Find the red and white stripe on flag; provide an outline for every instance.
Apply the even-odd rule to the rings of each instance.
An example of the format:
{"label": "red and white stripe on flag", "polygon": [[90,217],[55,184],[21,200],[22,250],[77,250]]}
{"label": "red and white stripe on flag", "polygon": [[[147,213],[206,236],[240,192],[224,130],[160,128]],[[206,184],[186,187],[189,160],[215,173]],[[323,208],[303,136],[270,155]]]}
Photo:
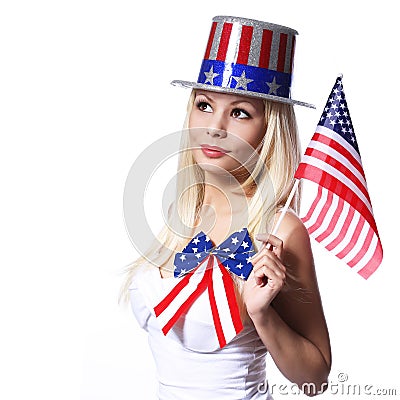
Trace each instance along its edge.
{"label": "red and white stripe on flag", "polygon": [[365,279],[369,278],[382,262],[383,254],[382,247],[374,217],[360,156],[353,146],[341,135],[325,126],[318,125],[315,133],[295,174],[296,179],[303,178],[315,182],[318,186],[317,194],[306,215],[302,219],[311,236],[336,256],[358,272]]}

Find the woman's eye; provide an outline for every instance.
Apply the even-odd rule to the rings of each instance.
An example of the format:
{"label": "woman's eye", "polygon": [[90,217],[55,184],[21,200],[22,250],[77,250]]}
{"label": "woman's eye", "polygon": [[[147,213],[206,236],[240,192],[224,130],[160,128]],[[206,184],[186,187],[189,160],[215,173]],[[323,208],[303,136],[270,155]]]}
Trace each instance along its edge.
{"label": "woman's eye", "polygon": [[199,102],[197,105],[197,106],[200,111],[207,112],[212,112],[212,108],[211,107],[208,103],[204,102]]}
{"label": "woman's eye", "polygon": [[250,116],[245,110],[241,109],[234,109],[232,112],[232,116],[236,118],[241,119],[250,118]]}

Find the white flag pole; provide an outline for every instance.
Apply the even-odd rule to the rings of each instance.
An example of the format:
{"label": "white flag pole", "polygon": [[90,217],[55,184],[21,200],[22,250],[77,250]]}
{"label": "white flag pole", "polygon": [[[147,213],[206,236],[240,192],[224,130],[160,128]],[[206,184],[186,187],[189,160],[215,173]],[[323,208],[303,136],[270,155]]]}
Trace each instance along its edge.
{"label": "white flag pole", "polygon": [[283,219],[297,190],[300,180],[295,178],[295,182],[290,193],[284,206],[281,211],[281,213],[277,222],[272,232],[272,235],[276,235],[276,234]]}
{"label": "white flag pole", "polygon": [[[284,206],[281,210],[281,212],[278,220],[274,227],[273,231],[270,233],[275,236],[279,229],[281,223],[286,213],[295,194],[297,190],[300,180],[295,178],[295,182],[290,193]],[[272,246],[269,242],[266,247],[266,248],[270,250],[272,249]]]}

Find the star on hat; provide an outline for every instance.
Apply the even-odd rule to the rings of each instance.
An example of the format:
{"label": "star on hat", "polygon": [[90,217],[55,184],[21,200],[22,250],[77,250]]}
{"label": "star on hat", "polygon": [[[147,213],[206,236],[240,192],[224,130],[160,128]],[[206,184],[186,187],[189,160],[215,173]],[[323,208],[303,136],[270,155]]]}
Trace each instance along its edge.
{"label": "star on hat", "polygon": [[248,84],[254,80],[246,78],[245,71],[243,71],[240,77],[238,77],[232,76],[233,79],[235,79],[236,83],[235,89],[243,88],[244,90],[248,90],[247,87]]}
{"label": "star on hat", "polygon": [[281,85],[276,84],[276,78],[274,77],[272,82],[266,82],[269,88],[269,94],[273,94],[277,95],[277,91]]}
{"label": "star on hat", "polygon": [[213,69],[213,65],[212,65],[209,71],[203,73],[206,75],[206,79],[204,83],[210,83],[211,85],[215,84],[213,82],[214,78],[218,76],[220,74],[214,73]]}

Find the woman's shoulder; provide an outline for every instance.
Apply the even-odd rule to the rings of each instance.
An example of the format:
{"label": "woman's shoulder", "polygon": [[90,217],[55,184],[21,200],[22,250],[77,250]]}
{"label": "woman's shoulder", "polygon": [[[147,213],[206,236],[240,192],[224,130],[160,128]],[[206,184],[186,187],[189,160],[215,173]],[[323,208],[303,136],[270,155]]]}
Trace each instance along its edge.
{"label": "woman's shoulder", "polygon": [[[297,240],[302,238],[303,239],[309,241],[309,235],[307,230],[300,217],[296,214],[294,210],[288,209],[283,218],[280,224],[278,231],[278,236],[284,241],[290,239],[296,238]],[[276,219],[275,224],[281,215],[282,211],[280,209],[276,215]]]}
{"label": "woman's shoulder", "polygon": [[[295,252],[299,251],[303,252],[307,249],[311,249],[310,236],[300,217],[290,208],[285,214],[282,220],[278,230],[277,235],[283,242],[286,249],[290,249]],[[279,218],[281,211],[277,211],[277,218]]]}

